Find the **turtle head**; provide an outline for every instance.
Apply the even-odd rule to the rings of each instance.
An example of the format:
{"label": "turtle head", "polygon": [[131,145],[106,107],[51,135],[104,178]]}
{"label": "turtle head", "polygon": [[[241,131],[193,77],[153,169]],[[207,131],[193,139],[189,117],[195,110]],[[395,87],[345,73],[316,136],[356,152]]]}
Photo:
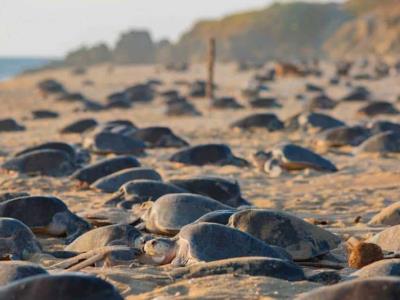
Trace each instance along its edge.
{"label": "turtle head", "polygon": [[264,166],[266,162],[272,158],[272,152],[257,151],[257,152],[252,155],[252,160],[255,166],[262,171],[264,170]]}
{"label": "turtle head", "polygon": [[149,214],[150,214],[152,206],[153,206],[154,202],[150,201],[148,201],[138,205],[136,205],[132,206],[132,211],[134,215],[140,218],[144,221],[147,219]]}
{"label": "turtle head", "polygon": [[177,246],[175,241],[171,239],[163,238],[158,238],[147,241],[144,246],[144,250],[145,254],[151,258],[155,264],[161,265],[170,263],[175,258],[177,250]]}

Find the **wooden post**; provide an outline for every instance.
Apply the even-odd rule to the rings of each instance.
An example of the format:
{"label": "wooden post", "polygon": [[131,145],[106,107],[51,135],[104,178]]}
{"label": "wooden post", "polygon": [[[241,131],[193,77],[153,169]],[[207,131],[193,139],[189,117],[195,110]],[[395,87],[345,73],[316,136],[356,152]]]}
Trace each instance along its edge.
{"label": "wooden post", "polygon": [[207,65],[208,77],[206,91],[206,95],[210,100],[214,100],[214,68],[215,64],[216,48],[215,38],[210,38],[208,42],[208,50]]}

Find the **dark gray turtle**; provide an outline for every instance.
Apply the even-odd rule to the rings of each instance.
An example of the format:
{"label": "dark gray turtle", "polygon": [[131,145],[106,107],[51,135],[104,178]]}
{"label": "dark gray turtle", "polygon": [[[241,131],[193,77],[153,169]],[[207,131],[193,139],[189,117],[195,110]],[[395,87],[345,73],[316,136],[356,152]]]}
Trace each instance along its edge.
{"label": "dark gray turtle", "polygon": [[133,205],[142,203],[148,201],[155,201],[160,197],[167,194],[183,193],[187,193],[187,191],[179,187],[172,184],[166,183],[156,180],[134,180],[123,185],[115,195],[104,204],[113,206],[118,205],[129,208]]}
{"label": "dark gray turtle", "polygon": [[362,115],[367,115],[365,116],[371,117],[379,115],[394,115],[399,114],[399,112],[395,106],[392,103],[383,101],[373,101],[375,102],[371,102],[365,106],[358,110],[358,113]]}
{"label": "dark gray turtle", "polygon": [[334,172],[338,171],[335,165],[328,160],[308,149],[292,144],[284,144],[277,147],[270,152],[267,153],[262,151],[257,152],[254,156],[254,160],[259,169],[271,174],[280,169],[291,171],[292,170],[297,170],[312,169],[323,172]]}
{"label": "dark gray turtle", "polygon": [[359,126],[351,126],[353,127],[345,126],[341,126],[343,127],[338,127],[326,130],[319,134],[316,138],[315,142],[317,146],[326,147],[331,147],[354,146],[352,147],[358,146],[371,136],[371,131],[365,127]]}
{"label": "dark gray turtle", "polygon": [[227,209],[231,208],[213,199],[195,194],[181,193],[183,194],[168,194],[159,198],[154,202],[150,201],[144,203],[140,206],[133,209],[135,215],[140,216],[144,223],[145,228],[150,232],[169,235],[173,235],[179,232],[182,227],[195,221],[202,216],[212,211]]}
{"label": "dark gray turtle", "polygon": [[26,148],[16,153],[14,156],[18,157],[19,156],[39,150],[52,150],[63,151],[70,156],[71,160],[72,161],[77,163],[77,164],[88,161],[89,159],[89,155],[87,152],[78,150],[78,149],[71,145],[67,143],[61,142],[48,142],[46,143],[40,144],[35,146]]}
{"label": "dark gray turtle", "polygon": [[125,119],[114,119],[116,120],[107,121],[104,125],[111,127],[122,126],[124,126],[132,128],[137,129],[137,127],[132,121]]}
{"label": "dark gray turtle", "polygon": [[128,182],[135,180],[143,179],[150,180],[162,181],[161,175],[153,169],[145,168],[128,168],[130,169],[125,169],[111,174],[107,176],[101,178],[94,182],[91,186],[93,188],[101,191],[107,193],[113,193],[119,190],[121,186]]}
{"label": "dark gray turtle", "polygon": [[5,193],[0,193],[0,203],[2,202],[16,198],[24,197],[26,196],[30,196],[30,194],[26,192],[3,192]]}
{"label": "dark gray turtle", "polygon": [[14,260],[26,260],[32,257],[34,254],[41,253],[42,251],[41,247],[35,236],[29,228],[25,224],[20,221],[15,219],[9,218],[0,217],[0,259],[3,260],[8,258]]}
{"label": "dark gray turtle", "polygon": [[245,107],[239,103],[238,103],[236,99],[232,97],[220,97],[222,98],[218,98],[211,100],[211,108],[220,109],[241,109]]}
{"label": "dark gray turtle", "polygon": [[235,122],[230,125],[231,128],[239,128],[245,130],[256,128],[264,128],[271,132],[283,129],[283,124],[278,118],[275,114],[269,113],[257,113],[246,117]]}
{"label": "dark gray turtle", "polygon": [[46,79],[41,81],[37,84],[37,86],[40,92],[44,94],[45,97],[48,94],[54,94],[66,92],[64,87],[59,81],[52,79]]}
{"label": "dark gray turtle", "polygon": [[320,93],[324,92],[324,88],[321,87],[315,84],[310,83],[306,83],[305,88],[306,91],[309,92],[320,92]]}
{"label": "dark gray turtle", "polygon": [[396,225],[400,225],[400,202],[396,202],[384,208],[377,214],[372,218],[368,224],[375,225],[389,225],[391,226]]}
{"label": "dark gray turtle", "polygon": [[190,147],[180,151],[172,155],[169,160],[173,162],[176,162],[189,165],[195,165],[200,166],[209,164],[222,165],[248,166],[248,162],[246,160],[234,156],[231,150],[227,145],[223,144],[204,144]]}
{"label": "dark gray turtle", "polygon": [[53,111],[47,110],[33,110],[32,113],[33,119],[54,119],[59,117],[59,113]]}
{"label": "dark gray turtle", "polygon": [[377,121],[373,123],[372,122],[369,127],[373,135],[385,132],[387,131],[400,132],[400,125],[399,123],[395,123],[388,121]]}
{"label": "dark gray turtle", "polygon": [[141,249],[144,243],[144,236],[134,227],[130,225],[124,224],[116,224],[97,228],[89,231],[83,234],[65,248],[66,251],[71,251],[81,253],[86,252],[102,247],[116,245],[122,245],[138,249]]}
{"label": "dark gray turtle", "polygon": [[48,272],[40,266],[29,262],[19,261],[0,261],[0,286],[3,286],[12,282],[20,280],[29,277],[40,275],[48,274]]}
{"label": "dark gray turtle", "polygon": [[319,95],[314,97],[309,100],[307,104],[307,109],[311,111],[318,110],[330,110],[335,108],[337,104],[336,102],[326,95],[325,94],[321,94]]}
{"label": "dark gray turtle", "polygon": [[206,95],[206,82],[202,80],[197,80],[192,83],[191,84],[189,88],[189,95],[194,98],[203,97],[207,96]]}
{"label": "dark gray turtle", "polygon": [[311,299],[316,300],[371,300],[379,299],[392,300],[397,300],[400,293],[400,279],[392,277],[377,277],[373,278],[348,281],[327,287],[318,288],[307,293],[303,294],[296,298],[299,300],[307,300]]}
{"label": "dark gray turtle", "polygon": [[130,168],[140,167],[140,163],[135,157],[129,156],[118,156],[113,158],[101,160],[85,167],[75,172],[71,177],[74,179],[78,180],[82,183],[91,184],[97,180],[118,171]]}
{"label": "dark gray turtle", "polygon": [[35,232],[45,233],[53,236],[66,235],[67,237],[67,242],[71,242],[80,235],[90,229],[90,225],[85,221],[70,211],[63,201],[55,197],[37,196],[29,196],[25,197],[17,198],[0,203],[0,215],[1,217],[17,219],[25,224]]}
{"label": "dark gray turtle", "polygon": [[283,248],[297,260],[307,260],[327,253],[338,246],[341,242],[340,238],[332,233],[317,226],[309,223],[299,218],[287,213],[273,210],[255,209],[248,209],[239,211],[231,216],[228,224],[232,227],[247,233],[265,242],[270,245],[278,246]]}
{"label": "dark gray turtle", "polygon": [[70,92],[64,91],[55,99],[59,101],[72,102],[83,102],[86,98],[84,95],[78,92]]}
{"label": "dark gray turtle", "polygon": [[20,280],[0,288],[0,299],[7,299],[30,300],[37,296],[42,300],[51,300],[55,299],[64,300],[123,300],[122,296],[119,293],[114,286],[102,279],[89,275],[69,273],[70,274],[50,275],[39,275]]}
{"label": "dark gray turtle", "polygon": [[196,264],[175,270],[170,273],[170,276],[177,279],[186,278],[196,278],[214,275],[232,274],[237,274],[255,276],[263,276],[276,278],[289,281],[301,281],[306,279],[303,270],[298,266],[290,261],[266,257],[236,257],[234,258],[226,259]]}
{"label": "dark gray turtle", "polygon": [[215,223],[225,225],[229,224],[229,220],[232,215],[238,211],[235,209],[226,209],[224,210],[220,210],[212,211],[202,216],[194,222],[197,223],[205,222],[208,223]]}
{"label": "dark gray turtle", "polygon": [[351,274],[350,276],[354,277],[363,278],[368,278],[380,276],[396,276],[396,277],[400,276],[400,259],[388,259],[386,260],[382,260],[374,262]]}
{"label": "dark gray turtle", "polygon": [[27,153],[10,159],[3,163],[2,168],[9,171],[15,171],[21,173],[36,175],[43,175],[52,176],[56,177],[65,176],[73,172],[76,168],[75,162],[71,158],[65,151],[53,150],[43,149],[45,150],[38,150]]}
{"label": "dark gray turtle", "polygon": [[82,119],[74,122],[66,126],[59,131],[64,134],[75,133],[82,133],[91,129],[95,128],[98,124],[97,120],[90,118],[86,118],[88,119]]}
{"label": "dark gray turtle", "polygon": [[277,108],[281,108],[282,106],[283,105],[278,102],[277,98],[271,97],[257,97],[250,100],[249,103],[252,108],[270,108],[268,109]]}
{"label": "dark gray turtle", "polygon": [[369,239],[368,240],[369,243],[372,243],[378,245],[382,250],[386,251],[395,252],[399,252],[400,250],[400,239],[398,239],[398,237],[400,233],[400,225],[396,225],[388,228],[380,232]]}
{"label": "dark gray turtle", "polygon": [[151,148],[162,147],[184,147],[190,145],[186,141],[174,134],[174,133],[170,128],[166,127],[148,127],[146,128],[142,128],[135,131],[128,136],[130,136],[145,143],[147,147],[153,147]]}
{"label": "dark gray turtle", "polygon": [[0,122],[0,132],[10,132],[19,131],[23,131],[26,129],[25,126],[18,124],[14,119],[8,118],[6,119],[1,119]]}
{"label": "dark gray turtle", "polygon": [[340,100],[344,102],[355,101],[368,101],[370,98],[371,94],[365,87],[359,86],[360,87],[356,87],[347,93],[347,94]]}
{"label": "dark gray turtle", "polygon": [[168,103],[167,105],[165,114],[168,116],[201,116],[202,114],[203,113],[199,112],[193,104],[189,102],[185,99],[182,99],[185,101],[175,101],[172,103]]}
{"label": "dark gray turtle", "polygon": [[184,226],[174,238],[157,238],[146,242],[144,249],[145,255],[149,257],[153,264],[171,264],[175,266],[184,266],[199,262],[208,262],[231,258],[257,256],[290,260],[290,258],[284,250],[278,247],[273,247],[255,238],[248,234],[227,226],[210,223],[197,223]]}
{"label": "dark gray turtle", "polygon": [[95,153],[102,154],[107,154],[111,153],[118,154],[127,154],[140,155],[144,153],[145,145],[142,141],[120,134],[108,132],[101,132],[89,137],[86,137],[83,143],[84,147]]}
{"label": "dark gray turtle", "polygon": [[249,202],[243,199],[241,193],[240,187],[237,181],[232,181],[221,177],[205,176],[196,177],[194,178],[184,179],[170,180],[173,184],[183,188],[191,193],[202,195],[215,199],[224,204],[228,205],[232,207],[236,207],[244,205],[249,205]]}
{"label": "dark gray turtle", "polygon": [[132,102],[149,102],[153,100],[154,99],[155,93],[154,89],[152,85],[147,83],[139,83],[141,84],[136,84],[124,90],[124,93],[126,93],[128,99]]}
{"label": "dark gray turtle", "polygon": [[307,114],[302,114],[298,116],[297,120],[300,128],[304,129],[305,130],[315,130],[320,131],[332,128],[338,127],[345,126],[345,123],[328,115],[319,113],[305,113]]}
{"label": "dark gray turtle", "polygon": [[393,132],[389,131],[385,132],[373,136],[364,141],[359,147],[358,151],[366,153],[400,153],[400,132]]}

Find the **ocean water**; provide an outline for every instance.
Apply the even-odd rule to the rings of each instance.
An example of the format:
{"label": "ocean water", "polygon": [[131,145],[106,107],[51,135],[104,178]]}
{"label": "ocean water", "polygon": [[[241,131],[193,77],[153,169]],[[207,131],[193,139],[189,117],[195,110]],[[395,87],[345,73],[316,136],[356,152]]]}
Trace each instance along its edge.
{"label": "ocean water", "polygon": [[42,67],[49,63],[53,61],[52,59],[40,58],[14,58],[0,57],[0,81],[2,81],[13,77],[25,71],[34,69]]}

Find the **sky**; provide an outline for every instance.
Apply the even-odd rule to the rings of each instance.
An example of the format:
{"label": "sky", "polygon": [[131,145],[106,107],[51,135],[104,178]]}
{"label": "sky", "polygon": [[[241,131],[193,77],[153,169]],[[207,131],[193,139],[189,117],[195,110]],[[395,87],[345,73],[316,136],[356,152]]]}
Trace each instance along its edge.
{"label": "sky", "polygon": [[85,44],[90,45],[103,41],[113,46],[120,33],[132,29],[148,29],[156,40],[164,38],[175,40],[195,22],[199,19],[222,17],[230,13],[264,7],[273,1],[271,0],[119,0],[0,0],[0,56],[24,56],[61,57],[69,50],[73,49]]}

